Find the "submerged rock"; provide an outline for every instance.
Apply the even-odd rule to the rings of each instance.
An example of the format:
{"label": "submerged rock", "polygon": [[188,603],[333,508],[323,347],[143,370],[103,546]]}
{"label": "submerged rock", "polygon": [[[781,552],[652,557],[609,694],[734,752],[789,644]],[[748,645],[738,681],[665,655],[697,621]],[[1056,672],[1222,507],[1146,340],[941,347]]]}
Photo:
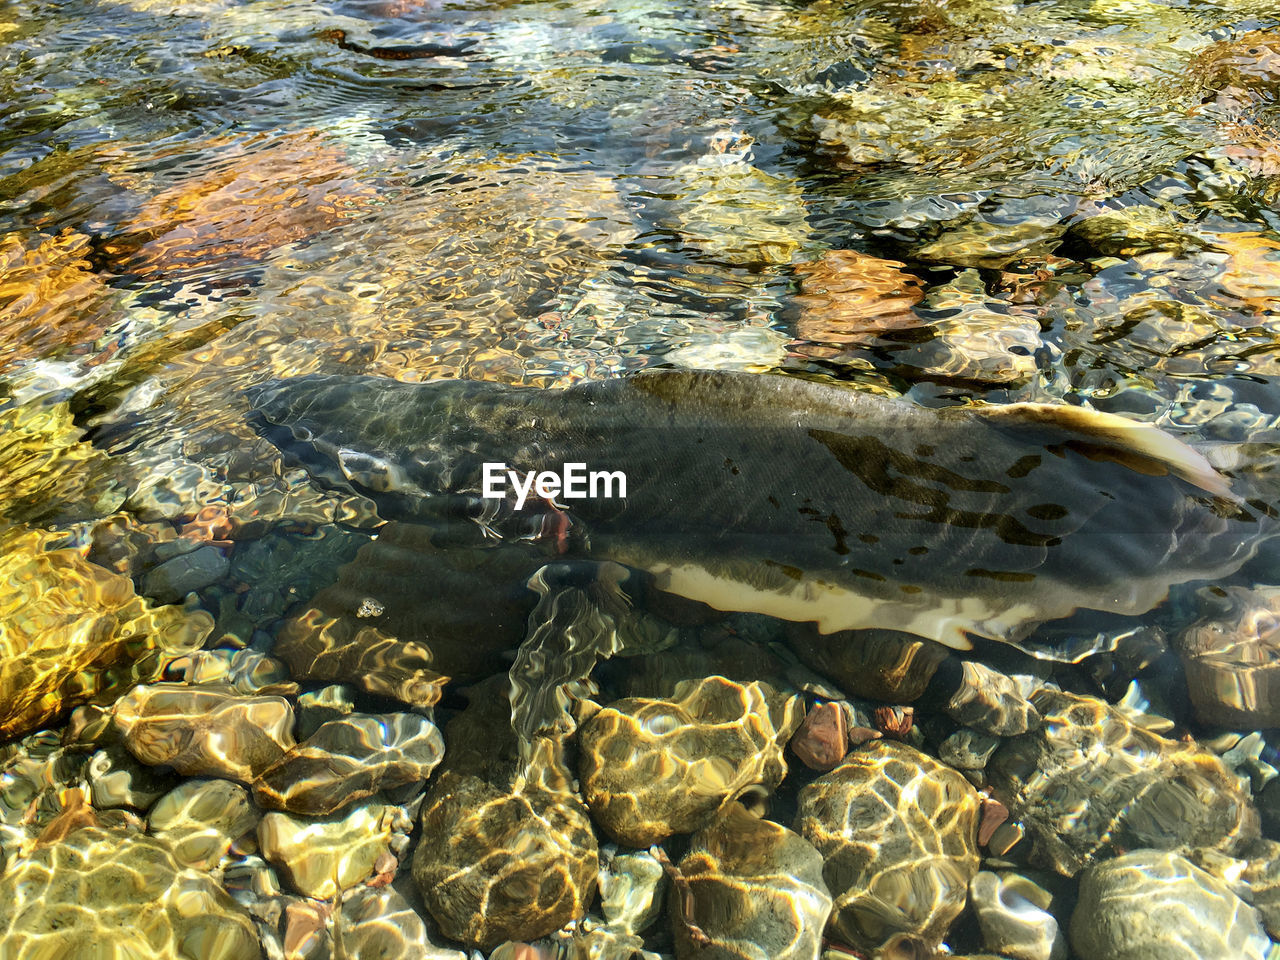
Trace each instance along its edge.
{"label": "submerged rock", "polygon": [[259,817],[243,787],[226,780],[191,780],[180,785],[159,799],[148,813],[148,827],[152,835],[165,840],[178,860],[184,864],[206,870],[215,868],[234,842],[257,825]]}
{"label": "submerged rock", "polygon": [[318,730],[321,725],[351,714],[356,710],[351,688],[341,683],[320,688],[320,690],[303,693],[298,696],[295,711],[297,718],[297,735],[305,740]]}
{"label": "submerged rock", "polygon": [[443,756],[444,742],[434,724],[420,715],[403,713],[384,715],[353,714],[327,722],[303,743],[292,747],[286,755],[262,773],[253,785],[255,801],[263,807],[310,815],[326,816],[379,791],[426,780]]}
{"label": "submerged rock", "polygon": [[673,170],[674,188],[680,194],[669,222],[689,244],[708,255],[728,264],[787,264],[809,241],[810,233],[802,189],[795,181],[767,173],[751,164],[741,152],[712,153]]}
{"label": "submerged rock", "polygon": [[331,899],[342,891],[372,876],[379,857],[389,852],[392,825],[397,809],[380,803],[355,807],[343,817],[322,819],[300,817],[278,812],[267,813],[258,824],[258,838],[263,857],[281,870],[294,889],[305,896],[317,899]]}
{"label": "submerged rock", "polygon": [[1152,850],[1138,850],[1092,866],[1081,875],[1079,900],[1070,920],[1070,940],[1077,955],[1095,960],[1203,960],[1210,957],[1237,960],[1264,960],[1272,945],[1261,925],[1257,912],[1223,883],[1177,854]]}
{"label": "submerged rock", "polygon": [[1124,713],[1098,699],[1045,689],[1031,698],[1044,718],[1038,730],[1007,740],[992,758],[987,770],[994,793],[1030,831],[1038,858],[1067,876],[1090,864],[1118,852],[1135,848],[1184,849],[1197,847],[1228,848],[1258,835],[1258,816],[1247,796],[1219,758],[1195,744],[1169,740],[1133,724]]}
{"label": "submerged rock", "polygon": [[190,592],[205,588],[224,578],[230,568],[230,561],[217,546],[205,545],[167,560],[150,570],[143,578],[142,589],[145,594],[154,598],[159,602],[170,603],[179,601]]}
{"label": "submerged rock", "polygon": [[817,960],[821,952],[824,929],[833,904],[823,877],[823,858],[809,842],[782,826],[754,816],[734,801],[692,838],[690,850],[679,865],[679,878],[673,885],[670,902],[677,959],[750,960],[765,956],[774,960]]}
{"label": "submerged rock", "polygon": [[113,686],[157,675],[164,661],[196,649],[213,626],[205,613],[188,614],[176,607],[155,607],[137,596],[129,579],[84,560],[77,549],[50,549],[56,536],[15,528],[0,536],[0,606],[6,613],[0,627],[0,737],[14,737],[34,729]]}
{"label": "submerged rock", "polygon": [[728,798],[755,784],[775,788],[787,772],[783,749],[804,715],[800,697],[780,695],[765,683],[739,684],[719,676],[680,683],[670,700],[639,698],[621,700],[596,712],[579,730],[580,774],[583,795],[595,821],[612,838],[629,846],[644,847],[698,828]]}
{"label": "submerged rock", "polygon": [[176,778],[172,770],[151,767],[134,758],[122,744],[115,742],[107,744],[92,755],[86,771],[94,807],[100,809],[128,807],[145,812],[158,799],[175,785]]}
{"label": "submerged rock", "polygon": [[910,704],[927,695],[956,721],[996,735],[1021,734],[1038,723],[1038,715],[1011,679],[975,661],[960,662],[945,645],[895,630],[851,631],[824,636],[807,625],[789,625],[787,634],[793,651],[806,663],[854,695],[891,703]]}
{"label": "submerged rock", "polygon": [[820,259],[795,265],[794,271],[800,278],[800,292],[794,299],[800,310],[796,334],[804,340],[828,344],[857,344],[874,342],[878,334],[889,331],[919,327],[925,322],[910,309],[924,296],[923,281],[904,270],[905,264],[850,250],[834,250],[825,252]]}
{"label": "submerged rock", "polygon": [[838,703],[820,703],[809,709],[804,720],[789,743],[790,750],[810,769],[821,771],[831,770],[842,762],[850,746],[847,720],[845,711]]}
{"label": "submerged rock", "polygon": [[91,264],[91,238],[66,228],[55,235],[25,235],[15,232],[0,235],[0,370],[6,370],[23,362],[71,353],[83,356],[98,353],[96,342],[114,319],[111,288]]}
{"label": "submerged rock", "polygon": [[358,890],[342,903],[341,948],[347,957],[383,960],[467,960],[467,953],[433,944],[423,921],[400,893],[390,886],[378,888],[366,886]]}
{"label": "submerged rock", "polygon": [[292,708],[284,698],[267,696],[247,697],[238,695],[232,688],[161,683],[136,687],[116,705],[114,721],[130,751],[143,762],[154,765],[167,764],[185,775],[223,778],[251,784],[270,767],[279,762],[294,745]]}
{"label": "submerged rock", "polygon": [[[103,245],[103,252],[121,271],[149,276],[178,274],[215,266],[240,265],[262,258],[279,246],[313,236],[339,224],[373,205],[376,194],[347,162],[342,150],[311,130],[283,135],[226,138],[192,147],[218,151],[222,162],[192,171],[185,165],[173,165],[178,174],[174,181],[155,190],[121,232]],[[134,181],[137,175],[120,173],[119,178]],[[151,184],[136,182],[138,189],[149,189]]]}
{"label": "submerged rock", "polygon": [[251,960],[262,956],[259,938],[251,920],[210,876],[179,863],[162,840],[117,830],[86,826],[15,861],[0,879],[0,955],[18,960],[52,957],[126,956],[140,960]]}
{"label": "submerged rock", "polygon": [[527,769],[505,782],[448,770],[437,777],[423,805],[420,840],[412,864],[413,877],[427,907],[446,937],[488,950],[507,940],[533,940],[550,934],[583,915],[596,893],[598,865],[597,843],[585,808],[570,787],[570,779],[551,740],[539,740]]}
{"label": "submerged rock", "polygon": [[1178,253],[1201,248],[1206,244],[1171,211],[1160,207],[1130,206],[1117,210],[1106,210],[1079,220],[1067,231],[1065,242],[1069,245],[1079,245],[1079,259],[1095,257],[1130,257],[1155,251],[1170,251]]}
{"label": "submerged rock", "polygon": [[844,764],[800,790],[796,828],[824,857],[823,875],[836,903],[830,924],[837,938],[858,949],[873,951],[892,941],[927,951],[936,948],[966,904],[970,882],[979,869],[976,837],[980,805],[977,792],[960,774],[905,744],[880,739],[853,751]]}
{"label": "submerged rock", "polygon": [[378,537],[361,547],[354,561],[342,567],[337,582],[316,594],[309,608],[282,627],[274,652],[288,663],[296,678],[351,683],[371,693],[394,697],[413,706],[430,706],[436,702],[448,678],[466,679],[487,675],[501,651],[518,645],[536,597],[523,585],[538,563],[524,551],[485,549],[433,542],[448,535],[439,527],[394,522],[383,527]]}
{"label": "submerged rock", "polygon": [[1067,942],[1056,918],[1050,910],[1054,898],[1051,893],[1027,877],[1018,874],[984,871],[977,874],[970,883],[970,903],[982,930],[984,945],[1013,960],[1064,960],[1067,956]]}
{"label": "submerged rock", "polygon": [[663,864],[650,852],[626,852],[608,844],[600,850],[599,885],[602,915],[609,926],[623,933],[634,934],[642,933],[657,920],[661,909],[660,893],[664,885],[665,872]]}
{"label": "submerged rock", "polygon": [[1182,657],[1189,694],[1198,717],[1205,723],[1241,729],[1252,729],[1280,726],[1280,587],[1247,588],[1230,586],[1201,591],[1202,605],[1210,609],[1206,616],[1183,631],[1174,642]]}
{"label": "submerged rock", "polygon": [[1262,30],[1251,32],[1229,40],[1221,40],[1200,51],[1192,61],[1189,70],[1189,77],[1212,91],[1230,91],[1233,87],[1237,93],[1252,91],[1264,97],[1268,94],[1280,93],[1280,32]]}
{"label": "submerged rock", "polygon": [[897,351],[892,355],[896,364],[911,368],[930,378],[999,383],[1010,383],[1025,380],[1037,371],[1035,354],[1043,345],[1039,323],[1010,312],[1007,304],[989,296],[977,270],[970,269],[961,272],[954,281],[931,288],[915,310],[934,333],[933,338],[921,344]]}

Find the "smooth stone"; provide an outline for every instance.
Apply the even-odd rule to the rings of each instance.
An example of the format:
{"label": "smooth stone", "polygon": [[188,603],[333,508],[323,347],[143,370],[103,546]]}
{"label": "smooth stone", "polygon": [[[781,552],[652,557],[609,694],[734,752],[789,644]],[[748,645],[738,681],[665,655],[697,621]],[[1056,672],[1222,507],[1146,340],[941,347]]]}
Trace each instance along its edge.
{"label": "smooth stone", "polygon": [[142,581],[142,593],[162,603],[173,603],[182,600],[188,593],[205,588],[224,578],[230,569],[230,561],[219,548],[212,545],[205,545],[193,551],[165,561],[145,574]]}
{"label": "smooth stone", "polygon": [[288,671],[283,663],[252,649],[229,650],[217,649],[198,651],[169,665],[167,678],[190,684],[228,684],[237,692],[244,695],[254,695],[260,692],[279,693],[282,686],[291,683]]}
{"label": "smooth stone", "polygon": [[670,909],[677,960],[755,960],[761,956],[777,960],[817,960],[833,902],[823,877],[823,857],[808,841],[781,825],[755,817],[737,802],[729,804],[716,820],[693,836],[689,852],[678,866],[681,877],[672,887]]}
{"label": "smooth stone", "polygon": [[208,870],[214,868],[228,852],[233,842],[256,826],[259,818],[244,787],[226,780],[194,780],[185,782],[159,799],[151,809],[148,818],[149,833],[166,841],[179,861],[190,866]]}
{"label": "smooth stone", "polygon": [[250,784],[295,745],[292,733],[293,715],[289,702],[279,697],[246,697],[236,694],[232,688],[163,683],[137,686],[117,703],[114,721],[130,751],[141,761],[152,765],[168,764],[183,775],[229,779]]}
{"label": "smooth stone", "polygon": [[1140,849],[1095,865],[1084,871],[1080,878],[1079,899],[1070,922],[1070,941],[1076,955],[1094,960],[1205,960],[1210,957],[1237,960],[1264,960],[1271,946],[1256,911],[1219,880],[1176,853]]}
{"label": "smooth stone", "polygon": [[1259,836],[1258,814],[1234,777],[1217,757],[1195,744],[1166,739],[1133,724],[1124,713],[1098,699],[1043,688],[1031,698],[1044,718],[1038,730],[1005,741],[986,768],[993,793],[1033,837],[1037,859],[1068,877],[1091,863],[1123,850],[1214,848],[1226,850]]}
{"label": "smooth stone", "polygon": [[962,680],[959,687],[943,708],[944,712],[957,722],[991,735],[1003,737],[1018,735],[1036,727],[1041,719],[1036,709],[1026,698],[1016,680],[975,661],[964,661],[961,665]]}
{"label": "smooth stone", "polygon": [[680,195],[673,212],[663,224],[679,232],[683,241],[720,262],[734,265],[785,264],[810,243],[811,228],[807,219],[803,191],[795,180],[779,177],[753,166],[742,152],[711,153],[672,170],[673,193]]}
{"label": "smooth stone", "polygon": [[1132,206],[1117,210],[1109,210],[1077,220],[1066,232],[1064,242],[1069,249],[1078,245],[1079,260],[1098,256],[1127,258],[1149,252],[1165,250],[1177,253],[1204,248],[1206,241],[1197,237],[1187,224],[1166,209],[1155,207]]}
{"label": "smooth stone", "polygon": [[331,942],[326,928],[330,911],[327,905],[317,901],[299,899],[285,904],[283,914],[283,932],[281,948],[287,960],[321,960],[323,954],[329,953],[325,947],[330,947],[333,954],[337,952],[337,944]]}
{"label": "smooth stone", "polygon": [[970,881],[970,904],[977,917],[986,947],[1012,960],[1065,960],[1068,950],[1065,936],[1050,908],[1053,898],[1052,894],[1026,877],[1013,873],[999,874],[983,870]]}
{"label": "smooth stone", "polygon": [[223,872],[223,885],[236,900],[252,912],[263,903],[276,903],[285,893],[276,870],[261,857],[255,854],[242,856],[227,865]]}
{"label": "smooth stone", "polygon": [[1247,730],[1280,726],[1280,587],[1247,588],[1233,586],[1200,592],[1202,606],[1210,609],[1206,615],[1183,631],[1175,640],[1186,674],[1188,692],[1198,718],[1205,724]]}
{"label": "smooth stone", "polygon": [[380,856],[389,851],[391,828],[395,808],[379,804],[355,807],[343,818],[321,819],[305,818],[274,811],[264,815],[258,826],[258,838],[263,857],[280,869],[287,882],[301,895],[324,900],[370,877]]}
{"label": "smooth stone", "polygon": [[109,700],[138,681],[157,675],[161,656],[176,656],[198,649],[213,627],[213,620],[205,611],[187,612],[177,607],[156,607],[136,594],[131,580],[85,559],[76,548],[53,549],[58,533],[12,527],[0,535],[0,608],[23,613],[6,618],[0,631],[0,738],[11,740],[51,723],[65,710],[94,698]]}
{"label": "smooth stone", "polygon": [[1003,741],[1000,737],[968,728],[962,728],[954,732],[939,744],[938,757],[946,764],[961,770],[981,770],[985,768],[990,758]]}
{"label": "smooth stone", "polygon": [[839,765],[848,751],[849,744],[846,714],[839,704],[831,702],[816,705],[809,710],[789,745],[792,752],[811,770],[827,771]]}
{"label": "smooth stone", "polygon": [[[425,904],[444,935],[470,946],[491,949],[505,941],[532,941],[548,935],[583,916],[596,895],[599,864],[598,847],[587,810],[575,792],[555,741],[540,738],[533,746],[528,764],[505,780],[491,771],[488,779],[450,769],[437,776],[422,808],[419,842],[412,863],[412,875]],[[463,728],[470,726],[471,707],[448,727],[449,742],[453,744],[461,720]],[[485,712],[482,702],[471,702]]]}
{"label": "smooth stone", "polygon": [[295,711],[297,719],[297,735],[304,740],[315,732],[323,724],[355,712],[354,693],[351,687],[343,684],[333,684],[314,691],[303,693],[298,696]]}
{"label": "smooth stone", "polygon": [[390,886],[377,887],[365,886],[356,891],[342,903],[341,949],[347,957],[368,960],[467,960],[467,953],[434,944],[422,919],[399,892]]}
{"label": "smooth stone", "polygon": [[445,935],[464,944],[490,948],[508,939],[545,937],[584,914],[595,893],[598,867],[595,841],[585,809],[572,796],[549,793],[540,789],[502,790],[475,777],[444,774],[437,782],[422,812],[422,834],[411,870],[427,907]]}
{"label": "smooth stone", "polygon": [[678,684],[672,699],[629,698],[600,709],[578,730],[582,793],[596,823],[615,841],[631,847],[648,847],[676,833],[692,832],[704,823],[728,797],[755,783],[771,788],[780,783],[787,771],[782,749],[804,715],[801,698],[779,694],[762,682],[740,684],[720,676]]}
{"label": "smooth stone", "polygon": [[1250,852],[1250,857],[1244,869],[1239,875],[1239,880],[1247,886],[1247,891],[1240,890],[1257,910],[1268,935],[1274,940],[1280,940],[1280,841],[1260,841]]}
{"label": "smooth stone", "polygon": [[143,812],[174,786],[177,779],[171,771],[150,767],[134,758],[122,744],[114,743],[96,751],[91,758],[86,771],[91,790],[93,806],[98,809],[129,807]]}
{"label": "smooth stone", "polygon": [[325,723],[303,743],[294,747],[278,762],[264,772],[253,786],[255,802],[266,808],[324,817],[377,792],[427,780],[444,755],[443,737],[432,722],[415,714],[402,713],[385,715],[352,714]]}
{"label": "smooth stone", "polygon": [[976,838],[980,806],[978,794],[962,775],[909,746],[880,739],[852,751],[844,764],[801,789],[795,827],[825,858],[824,877],[836,903],[830,924],[834,937],[856,948],[874,952],[896,939],[922,951],[935,950],[965,906],[970,881],[980,866]]}
{"label": "smooth stone", "polygon": [[630,933],[641,933],[656,921],[661,911],[661,889],[664,883],[665,873],[664,866],[649,852],[621,852],[613,844],[600,849],[600,869],[598,879],[603,917],[609,925]]}
{"label": "smooth stone", "polygon": [[54,958],[127,957],[142,960],[253,960],[262,956],[259,938],[251,920],[218,884],[203,872],[192,870],[176,860],[164,842],[148,836],[87,826],[50,845],[37,847],[0,877],[0,956],[17,960]]}
{"label": "smooth stone", "polygon": [[304,612],[291,618],[281,627],[272,653],[287,662],[295,679],[349,684],[378,696],[389,696],[418,708],[436,704],[447,681],[486,678],[502,650],[519,645],[533,604],[524,583],[537,567],[526,552],[463,547],[442,548],[431,541],[442,534],[422,524],[390,522],[380,529],[378,537],[362,545],[355,559],[341,567],[337,581],[319,591]]}
{"label": "smooth stone", "polygon": [[763,371],[783,365],[787,352],[787,339],[778,332],[766,327],[743,327],[709,334],[664,354],[662,358],[664,362],[691,369],[725,369]]}

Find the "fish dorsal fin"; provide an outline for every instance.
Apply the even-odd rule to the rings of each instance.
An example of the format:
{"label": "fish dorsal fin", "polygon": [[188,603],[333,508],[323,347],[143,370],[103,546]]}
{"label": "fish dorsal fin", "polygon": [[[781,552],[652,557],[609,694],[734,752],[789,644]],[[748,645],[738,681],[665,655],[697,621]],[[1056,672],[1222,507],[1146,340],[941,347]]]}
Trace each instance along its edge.
{"label": "fish dorsal fin", "polygon": [[1145,475],[1165,475],[1171,473],[1215,496],[1237,502],[1226,477],[1219,473],[1205,457],[1184,442],[1151,424],[1081,406],[1023,402],[965,409],[1001,425],[1025,424],[1057,428],[1078,436],[1083,443],[1082,453],[1095,459],[1110,459]]}

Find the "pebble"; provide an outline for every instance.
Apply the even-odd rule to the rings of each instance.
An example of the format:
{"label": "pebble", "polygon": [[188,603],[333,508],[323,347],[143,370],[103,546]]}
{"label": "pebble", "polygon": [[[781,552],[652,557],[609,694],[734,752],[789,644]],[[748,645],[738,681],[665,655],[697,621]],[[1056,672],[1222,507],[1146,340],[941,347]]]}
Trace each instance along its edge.
{"label": "pebble", "polygon": [[244,787],[226,780],[191,780],[183,783],[159,799],[151,809],[148,818],[149,832],[167,842],[178,860],[185,864],[207,870],[215,868],[229,850],[233,842],[257,825],[259,817]]}
{"label": "pebble", "polygon": [[338,893],[370,877],[378,858],[389,849],[394,808],[379,803],[355,807],[343,817],[323,819],[305,818],[275,811],[265,814],[258,826],[258,840],[263,857],[278,868],[292,888],[303,895],[317,899],[331,899]]}
{"label": "pebble", "polygon": [[661,894],[665,879],[664,866],[649,852],[621,852],[615,845],[608,845],[600,849],[600,868],[598,880],[601,899],[601,911],[607,923],[628,933],[641,933],[656,921],[661,911]]}
{"label": "pebble", "polygon": [[689,852],[680,863],[670,898],[670,912],[677,960],[753,960],[761,956],[777,960],[816,960],[821,950],[823,934],[833,901],[823,878],[823,857],[808,841],[783,826],[753,816],[739,803],[730,803],[713,822],[693,836]]}
{"label": "pebble", "polygon": [[1198,718],[1206,724],[1249,730],[1280,726],[1280,587],[1247,588],[1234,586],[1201,592],[1201,605],[1210,609],[1206,616],[1189,626],[1175,640],[1185,668],[1189,695]]}
{"label": "pebble", "polygon": [[842,762],[849,747],[848,731],[845,711],[836,703],[821,703],[811,708],[789,744],[791,751],[810,769],[824,771],[832,769]]}
{"label": "pebble", "polygon": [[1168,740],[1131,723],[1125,714],[1098,699],[1045,689],[1032,698],[1045,720],[1036,731],[1007,740],[994,755],[988,769],[992,793],[1028,828],[1039,860],[1065,875],[1074,875],[1080,868],[1123,849],[1228,848],[1259,835],[1258,815],[1237,781],[1216,756],[1193,743]]}
{"label": "pebble", "polygon": [[977,917],[985,947],[1012,960],[1065,960],[1068,952],[1066,938],[1050,908],[1053,900],[1052,894],[1028,878],[1018,874],[981,871],[970,882],[970,904]]}
{"label": "pebble", "polygon": [[508,783],[487,781],[478,776],[448,770],[437,776],[422,808],[420,839],[412,863],[412,874],[428,910],[446,936],[467,945],[489,950],[506,941],[537,940],[582,917],[596,895],[598,869],[598,847],[586,809],[572,789],[554,743],[539,739],[527,770]]}
{"label": "pebble", "polygon": [[825,858],[824,877],[836,902],[831,924],[832,936],[860,950],[876,951],[898,936],[923,951],[935,949],[966,905],[969,884],[979,865],[976,838],[980,806],[978,794],[962,775],[908,745],[880,739],[852,751],[844,764],[801,789],[795,827]]}
{"label": "pebble", "polygon": [[945,763],[960,770],[981,770],[985,768],[991,757],[1003,741],[1000,737],[968,728],[961,728],[950,735],[938,746],[938,757]]}
{"label": "pebble", "polygon": [[298,696],[295,710],[297,718],[297,735],[304,739],[310,737],[323,724],[355,712],[354,692],[351,687],[343,684],[333,684],[314,691],[303,693]]}
{"label": "pebble", "polygon": [[154,667],[148,664],[160,654],[173,657],[198,648],[212,629],[213,619],[203,611],[187,612],[177,607],[155,607],[135,594],[132,581],[84,559],[76,548],[54,548],[58,534],[9,526],[0,535],[0,608],[22,616],[8,616],[0,636],[0,738],[9,740],[41,728],[63,711],[91,699],[111,700],[116,694],[113,686],[151,677]]}
{"label": "pebble", "polygon": [[348,957],[366,960],[467,960],[467,955],[459,950],[442,947],[433,942],[422,919],[401,894],[390,886],[377,887],[365,886],[354,891],[342,904],[342,948]]}
{"label": "pebble", "polygon": [[188,593],[205,588],[223,579],[230,569],[230,562],[221,549],[212,545],[205,545],[194,550],[169,559],[147,572],[143,577],[141,592],[161,603],[175,603],[181,601]]}
{"label": "pebble", "polygon": [[983,797],[981,805],[981,813],[977,836],[977,841],[980,846],[987,846],[1000,828],[1008,821],[1009,812],[1006,806],[999,801],[989,797]]}
{"label": "pebble", "polygon": [[147,810],[153,803],[174,786],[176,778],[171,771],[145,765],[133,757],[121,743],[107,745],[94,753],[89,762],[86,771],[91,790],[92,805],[99,809],[126,807],[141,811]]}

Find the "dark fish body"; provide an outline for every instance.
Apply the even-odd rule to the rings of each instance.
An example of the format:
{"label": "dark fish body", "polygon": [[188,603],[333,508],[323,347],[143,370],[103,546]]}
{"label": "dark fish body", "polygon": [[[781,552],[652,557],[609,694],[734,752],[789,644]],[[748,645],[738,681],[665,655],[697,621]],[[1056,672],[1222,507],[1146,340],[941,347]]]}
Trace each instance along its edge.
{"label": "dark fish body", "polygon": [[1225,480],[1191,448],[1152,427],[1080,408],[1022,404],[937,410],[795,378],[722,372],[649,371],[626,378],[549,391],[464,381],[406,384],[375,378],[316,376],[269,383],[252,397],[260,430],[326,484],[352,487],[371,496],[388,518],[431,518],[442,501],[472,503],[477,517],[497,530],[542,529],[561,514],[532,499],[520,513],[480,498],[485,463],[505,463],[511,470],[561,472],[566,462],[626,475],[627,497],[563,501],[570,533],[562,547],[651,572],[660,588],[726,610],[753,611],[817,625],[822,632],[873,627],[901,630],[965,649],[968,633],[1016,643],[1036,624],[1085,608],[1132,614],[1152,609],[1175,583],[1225,576],[1247,560],[1262,532],[1258,517],[1231,495]]}

